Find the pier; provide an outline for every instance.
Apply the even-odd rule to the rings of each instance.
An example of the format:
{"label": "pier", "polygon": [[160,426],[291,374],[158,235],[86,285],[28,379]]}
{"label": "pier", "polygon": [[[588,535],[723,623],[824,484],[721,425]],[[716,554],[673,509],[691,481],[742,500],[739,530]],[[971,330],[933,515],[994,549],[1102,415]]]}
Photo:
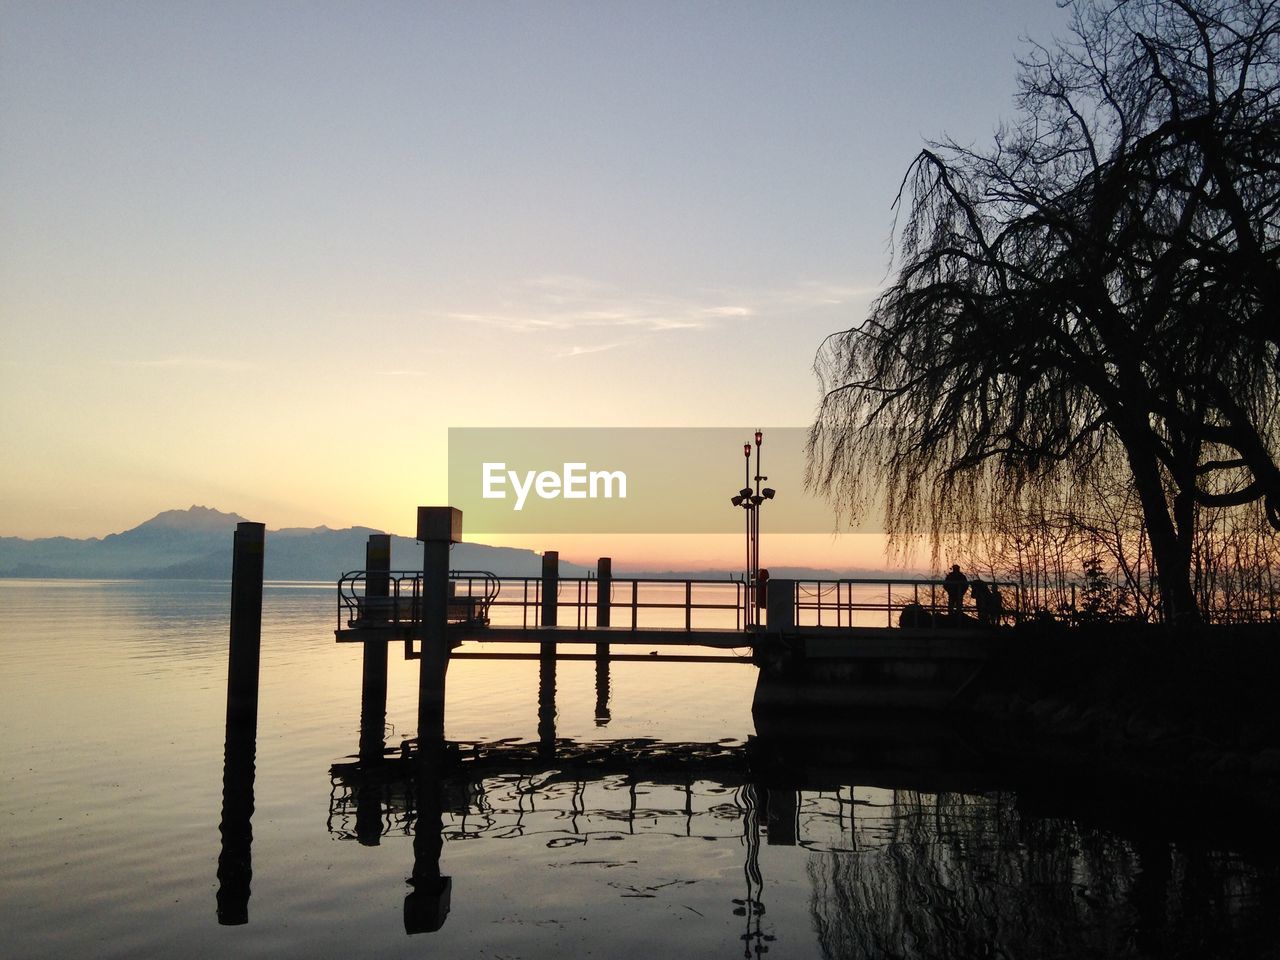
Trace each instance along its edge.
{"label": "pier", "polygon": [[364,702],[384,702],[388,646],[401,645],[404,659],[421,661],[420,699],[432,725],[442,723],[445,673],[453,659],[538,660],[553,677],[556,660],[739,663],[760,668],[754,707],[890,706],[928,709],[946,707],[969,684],[1004,639],[970,612],[948,614],[943,581],[875,579],[771,580],[759,598],[751,583],[729,579],[615,577],[611,558],[600,558],[594,577],[560,577],[558,552],[546,551],[540,577],[500,577],[485,571],[449,570],[449,546],[462,540],[462,514],[451,507],[420,507],[417,538],[425,545],[422,569],[392,570],[388,537],[371,535],[364,569],[347,572],[338,580],[336,642],[364,644]]}

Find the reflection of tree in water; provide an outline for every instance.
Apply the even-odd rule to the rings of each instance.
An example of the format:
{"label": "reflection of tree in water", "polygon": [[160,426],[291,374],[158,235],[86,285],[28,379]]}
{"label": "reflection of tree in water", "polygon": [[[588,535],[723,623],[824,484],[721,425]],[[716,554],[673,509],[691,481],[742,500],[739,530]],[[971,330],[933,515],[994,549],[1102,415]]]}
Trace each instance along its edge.
{"label": "reflection of tree in water", "polygon": [[1230,855],[1182,852],[1159,842],[1146,846],[1064,820],[1021,816],[1008,796],[933,795],[899,791],[887,808],[861,807],[856,851],[813,854],[806,869],[813,886],[811,912],[824,956],[835,960],[890,957],[905,958],[1206,957],[1240,956],[1246,945],[1274,944],[1277,930],[1274,874],[1263,874]]}

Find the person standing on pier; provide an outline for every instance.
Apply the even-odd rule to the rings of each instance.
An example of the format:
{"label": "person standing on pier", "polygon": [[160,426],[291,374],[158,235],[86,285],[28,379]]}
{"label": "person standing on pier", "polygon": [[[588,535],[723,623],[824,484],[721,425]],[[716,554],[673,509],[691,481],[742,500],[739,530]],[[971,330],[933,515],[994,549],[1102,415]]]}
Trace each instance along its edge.
{"label": "person standing on pier", "polygon": [[980,623],[987,624],[991,623],[991,594],[987,584],[981,578],[976,576],[969,584],[969,590],[974,602],[975,612]]}
{"label": "person standing on pier", "polygon": [[958,618],[962,610],[964,596],[968,589],[968,581],[958,565],[953,565],[950,571],[943,580],[943,585],[948,597],[948,612],[954,618]]}

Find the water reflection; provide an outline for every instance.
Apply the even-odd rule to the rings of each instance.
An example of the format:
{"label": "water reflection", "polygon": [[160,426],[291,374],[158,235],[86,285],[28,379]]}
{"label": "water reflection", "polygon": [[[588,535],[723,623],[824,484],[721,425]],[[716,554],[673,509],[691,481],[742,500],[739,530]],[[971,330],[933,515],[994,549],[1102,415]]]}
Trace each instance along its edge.
{"label": "water reflection", "polygon": [[609,705],[610,693],[610,658],[607,652],[601,651],[599,647],[605,645],[598,645],[597,655],[595,662],[595,692],[596,696],[594,712],[595,723],[597,727],[607,726],[611,718],[611,713]]}
{"label": "water reflection", "polygon": [[557,661],[553,644],[544,644],[539,663],[538,708],[538,721],[539,755],[544,759],[554,759],[556,752],[556,673]]}
{"label": "water reflection", "polygon": [[[338,838],[364,840],[362,806],[371,795],[379,800],[381,835],[413,838],[415,889],[406,902],[406,930],[417,932],[444,921],[450,889],[438,863],[449,843],[465,840],[537,839],[552,847],[654,834],[741,846],[742,894],[725,906],[738,920],[744,957],[763,955],[779,933],[767,924],[768,870],[761,867],[761,845],[802,848],[812,927],[824,958],[872,958],[1240,956],[1276,942],[1280,887],[1274,862],[1259,863],[1194,841],[1174,844],[1140,829],[1123,832],[1039,812],[1018,793],[979,784],[968,790],[897,788],[880,773],[837,762],[807,745],[755,739],[742,743],[666,743],[647,739],[594,743],[557,742],[554,765],[547,764],[542,742],[450,743],[437,766],[424,767],[412,752],[380,764],[340,763],[332,766],[329,829]],[[430,893],[411,927],[409,900]]]}
{"label": "water reflection", "polygon": [[1178,956],[1197,957],[1254,955],[1251,949],[1275,942],[1275,870],[1262,870],[1233,855],[1196,848],[1180,849],[1146,838],[1125,838],[1067,820],[1031,818],[1007,795],[974,796],[907,792],[895,794],[891,804],[876,815],[885,822],[866,845],[850,851],[829,851],[810,859],[806,870],[812,886],[811,912],[824,957],[853,958],[890,955],[911,958],[944,958],[978,956],[1081,957]]}
{"label": "water reflection", "polygon": [[252,872],[251,855],[252,837],[251,820],[254,808],[255,740],[253,736],[237,735],[229,725],[224,757],[223,801],[220,825],[221,847],[218,863],[217,917],[220,924],[235,925],[247,923]]}
{"label": "water reflection", "polygon": [[442,796],[443,788],[442,776],[447,759],[447,746],[441,741],[429,744],[419,744],[419,751],[412,758],[417,805],[416,818],[413,828],[413,869],[408,882],[413,889],[404,900],[404,927],[407,934],[428,933],[440,930],[449,914],[452,886],[451,878],[442,874],[440,864],[444,841],[444,829]]}

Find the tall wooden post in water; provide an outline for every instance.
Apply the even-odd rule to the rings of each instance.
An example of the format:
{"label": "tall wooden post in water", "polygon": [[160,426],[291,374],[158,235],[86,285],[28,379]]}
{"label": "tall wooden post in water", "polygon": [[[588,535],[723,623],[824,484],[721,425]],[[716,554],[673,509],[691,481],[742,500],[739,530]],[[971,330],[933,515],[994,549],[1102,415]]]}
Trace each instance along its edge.
{"label": "tall wooden post in water", "polygon": [[229,735],[247,730],[250,738],[255,737],[257,719],[265,537],[265,524],[241,521],[234,532],[230,624],[230,639],[227,698],[227,726]]}
{"label": "tall wooden post in water", "polygon": [[[539,754],[546,759],[554,756],[555,738],[557,646],[554,640],[541,642],[539,668],[539,710],[538,714]],[[558,551],[545,551],[542,560],[542,625],[555,627],[558,623],[559,562]]]}
{"label": "tall wooden post in water", "polygon": [[254,807],[254,784],[259,678],[265,527],[262,523],[241,522],[233,536],[233,553],[222,816],[220,826],[222,844],[218,862],[217,918],[221,925],[247,924],[251,877],[251,820]]}
{"label": "tall wooden post in water", "polygon": [[[596,690],[595,721],[598,726],[606,726],[610,719],[609,699],[610,691],[610,644],[606,641],[596,642]],[[597,564],[596,627],[607,628],[611,626],[611,596],[612,584],[611,557],[600,557]]]}
{"label": "tall wooden post in water", "polygon": [[[360,756],[362,761],[380,759],[384,746],[388,661],[388,642],[382,639],[372,639],[363,642],[363,655]],[[391,536],[386,534],[371,534],[366,545],[366,568],[364,619],[374,623],[385,623],[389,617],[388,601],[391,552]]]}
{"label": "tall wooden post in water", "polygon": [[414,890],[406,896],[404,907],[405,930],[410,934],[438,930],[450,912],[451,879],[440,872],[442,814],[440,777],[445,751],[444,732],[445,680],[451,644],[447,632],[450,545],[461,540],[462,512],[452,507],[419,507],[417,539],[424,543],[423,587],[421,599],[420,666],[418,720],[418,751],[415,782],[417,817],[414,839],[414,868],[408,881]]}
{"label": "tall wooden post in water", "polygon": [[545,551],[542,557],[542,583],[541,622],[543,626],[556,626],[558,622],[559,560],[558,551]]}
{"label": "tall wooden post in water", "polygon": [[[596,627],[611,627],[611,590],[612,584],[611,557],[600,557],[597,562]],[[597,643],[597,654],[607,656],[609,652],[609,646],[607,642]]]}
{"label": "tall wooden post in water", "polygon": [[420,749],[444,740],[445,678],[448,665],[450,648],[447,632],[447,617],[450,545],[461,540],[462,512],[453,507],[419,507],[417,539],[424,543],[423,583],[421,600],[420,665],[418,718],[418,736]]}

